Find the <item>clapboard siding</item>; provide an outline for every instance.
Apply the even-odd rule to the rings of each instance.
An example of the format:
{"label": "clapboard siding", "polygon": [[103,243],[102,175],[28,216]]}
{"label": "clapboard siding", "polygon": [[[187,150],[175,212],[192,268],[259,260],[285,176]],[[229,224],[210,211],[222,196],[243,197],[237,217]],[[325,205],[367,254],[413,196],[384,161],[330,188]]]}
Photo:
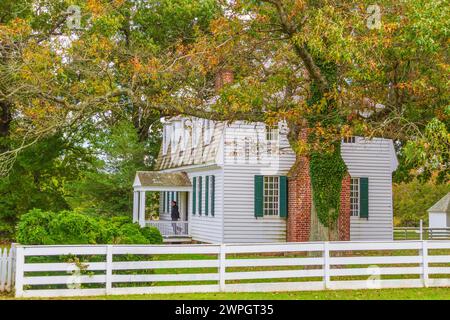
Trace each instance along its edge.
{"label": "clapboard siding", "polygon": [[[193,240],[211,243],[221,243],[223,240],[223,209],[223,171],[220,167],[212,170],[204,170],[192,172],[187,172],[192,183],[194,177],[203,176],[202,181],[203,185],[202,192],[202,214],[200,217],[197,212],[194,216],[192,213],[192,200],[193,192],[190,192],[188,211],[189,215],[191,235]],[[214,213],[213,217],[210,212],[207,217],[205,214],[205,176],[215,175],[215,190]],[[198,200],[196,205],[199,206]],[[208,204],[211,208],[211,203]],[[197,195],[198,193],[198,187],[197,189]]]}
{"label": "clapboard siding", "polygon": [[[192,239],[197,241],[213,243],[283,242],[286,238],[286,218],[272,217],[254,218],[254,175],[286,175],[295,161],[295,155],[290,147],[285,134],[280,133],[278,148],[274,149],[275,155],[267,155],[266,128],[262,123],[235,122],[231,124],[223,123],[216,123],[212,141],[215,147],[199,145],[193,153],[199,161],[175,161],[177,165],[159,166],[170,172],[186,171],[192,183],[193,177],[215,175],[215,217],[204,215],[205,197],[205,187],[202,188],[202,216],[192,214],[192,192],[189,192],[188,212]],[[342,156],[352,177],[369,177],[369,220],[352,217],[350,231],[352,240],[391,240],[393,223],[392,212],[392,172],[396,166],[396,161],[391,140],[377,138],[369,141],[356,136],[356,143],[342,143]],[[160,213],[163,220],[170,219],[170,214]]]}
{"label": "clapboard siding", "polygon": [[392,172],[393,166],[392,141],[387,139],[376,138],[372,140],[366,140],[360,137],[356,137],[355,143],[342,143],[342,156],[352,177],[369,177],[369,219],[364,219],[357,217],[351,217],[350,232],[350,236],[351,240],[392,240],[393,236],[392,230],[393,226],[392,199]]}
{"label": "clapboard siding", "polygon": [[[256,219],[254,215],[254,175],[286,175],[295,160],[295,156],[291,149],[285,136],[281,135],[277,157],[268,157],[266,153],[267,147],[265,143],[265,126],[261,124],[248,124],[241,122],[237,122],[225,128],[224,149],[224,242],[228,243],[271,242],[284,242],[286,238],[286,219],[277,217],[265,217]],[[245,141],[246,137],[250,143],[249,159],[245,159]],[[261,142],[258,156],[257,142]]]}

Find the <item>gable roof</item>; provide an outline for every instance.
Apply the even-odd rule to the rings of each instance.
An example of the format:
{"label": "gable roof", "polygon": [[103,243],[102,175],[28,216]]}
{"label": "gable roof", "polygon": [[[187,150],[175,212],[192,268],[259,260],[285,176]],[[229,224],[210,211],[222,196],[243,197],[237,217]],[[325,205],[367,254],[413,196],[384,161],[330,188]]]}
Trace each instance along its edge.
{"label": "gable roof", "polygon": [[428,212],[450,213],[450,192],[449,192],[442,198],[430,208],[429,207]]}

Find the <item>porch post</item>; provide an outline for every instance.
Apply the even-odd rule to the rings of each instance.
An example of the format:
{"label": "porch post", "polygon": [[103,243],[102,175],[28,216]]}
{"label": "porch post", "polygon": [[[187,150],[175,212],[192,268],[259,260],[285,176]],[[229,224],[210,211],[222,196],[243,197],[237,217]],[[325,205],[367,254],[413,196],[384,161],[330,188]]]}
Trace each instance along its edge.
{"label": "porch post", "polygon": [[145,216],[146,202],[146,198],[145,191],[141,191],[140,194],[139,199],[140,197],[139,206],[139,224],[141,227],[145,227]]}
{"label": "porch post", "polygon": [[138,222],[139,210],[139,193],[138,191],[134,191],[133,194],[133,223]]}

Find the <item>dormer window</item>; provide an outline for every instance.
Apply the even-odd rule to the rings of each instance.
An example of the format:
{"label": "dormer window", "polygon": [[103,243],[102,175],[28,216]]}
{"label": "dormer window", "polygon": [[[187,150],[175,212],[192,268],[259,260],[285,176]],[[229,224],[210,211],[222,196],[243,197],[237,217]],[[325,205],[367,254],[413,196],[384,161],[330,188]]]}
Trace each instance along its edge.
{"label": "dormer window", "polygon": [[200,139],[202,128],[202,121],[197,119],[192,121],[192,126],[192,148],[198,147],[197,146]]}
{"label": "dormer window", "polygon": [[266,126],[266,135],[267,151],[267,155],[270,156],[275,155],[278,147],[279,137],[279,133],[278,126]]}
{"label": "dormer window", "polygon": [[182,123],[181,142],[180,149],[181,151],[185,151],[189,142],[191,138],[191,128],[190,121],[188,120],[184,120]]}
{"label": "dormer window", "polygon": [[214,126],[214,122],[211,120],[204,120],[204,144],[207,145],[211,142]]}
{"label": "dormer window", "polygon": [[164,124],[163,127],[163,136],[162,151],[163,155],[166,155],[170,141],[170,131],[171,125],[167,124]]}
{"label": "dormer window", "polygon": [[351,137],[347,137],[343,138],[343,142],[346,143],[355,143],[356,141],[355,137],[353,136]]}
{"label": "dormer window", "polygon": [[172,131],[171,138],[172,136],[171,143],[171,151],[172,153],[176,151],[177,147],[177,146],[180,142],[182,135],[182,122],[178,120],[179,121],[174,121],[172,127]]}

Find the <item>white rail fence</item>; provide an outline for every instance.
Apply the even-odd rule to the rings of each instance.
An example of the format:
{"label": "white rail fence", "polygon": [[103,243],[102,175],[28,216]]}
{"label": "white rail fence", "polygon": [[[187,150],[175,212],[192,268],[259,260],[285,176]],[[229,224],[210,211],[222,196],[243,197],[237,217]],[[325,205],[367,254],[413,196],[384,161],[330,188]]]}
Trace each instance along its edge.
{"label": "white rail fence", "polygon": [[450,228],[444,228],[414,227],[396,227],[393,229],[394,235],[394,239],[397,240],[450,240]]}
{"label": "white rail fence", "polygon": [[150,220],[146,220],[146,226],[152,226],[157,228],[160,232],[163,237],[185,237],[189,236],[189,225],[188,221],[165,221],[157,220],[159,221]]}
{"label": "white rail fence", "polygon": [[0,292],[10,292],[14,285],[14,281],[15,277],[14,273],[15,269],[15,250],[13,245],[10,249],[4,248],[0,248]]}
{"label": "white rail fence", "polygon": [[309,290],[417,287],[450,286],[450,241],[398,241],[394,242],[326,242],[267,244],[191,245],[132,245],[24,246],[17,246],[15,295],[21,297],[85,296],[90,295],[210,292],[293,291]]}

